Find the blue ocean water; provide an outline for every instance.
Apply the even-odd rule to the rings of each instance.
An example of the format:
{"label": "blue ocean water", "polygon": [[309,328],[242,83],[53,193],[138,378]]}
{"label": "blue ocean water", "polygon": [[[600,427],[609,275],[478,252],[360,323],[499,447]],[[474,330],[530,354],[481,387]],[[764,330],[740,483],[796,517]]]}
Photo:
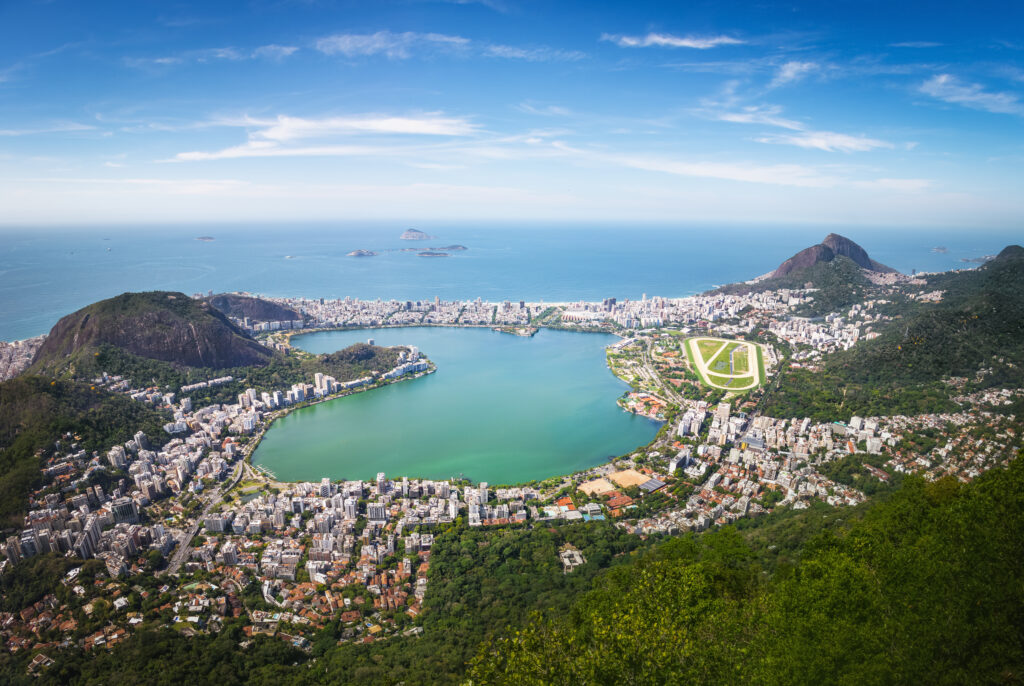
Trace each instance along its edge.
{"label": "blue ocean water", "polygon": [[[0,229],[0,340],[15,340],[46,333],[60,317],[95,301],[127,291],[178,290],[188,293],[241,290],[273,296],[338,297],[417,299],[461,299],[557,301],[639,298],[644,294],[672,297],[691,295],[720,284],[752,278],[769,271],[797,251],[822,240],[829,231],[837,231],[861,244],[875,259],[901,270],[941,270],[971,266],[960,261],[995,253],[1021,237],[1005,232],[791,227],[565,225],[431,224],[416,227],[438,237],[433,241],[413,242],[398,240],[406,224],[257,226],[149,226],[137,228]],[[462,244],[470,249],[442,259],[423,258],[399,249],[437,247]],[[392,250],[371,258],[345,257],[354,249]],[[213,236],[215,241],[198,241],[198,236]],[[947,252],[931,251],[941,245]]]}

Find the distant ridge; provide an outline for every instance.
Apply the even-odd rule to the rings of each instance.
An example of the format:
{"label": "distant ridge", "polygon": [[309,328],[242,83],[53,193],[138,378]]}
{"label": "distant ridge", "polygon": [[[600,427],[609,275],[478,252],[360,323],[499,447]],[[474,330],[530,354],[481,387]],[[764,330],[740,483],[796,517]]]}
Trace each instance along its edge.
{"label": "distant ridge", "polygon": [[211,296],[205,299],[215,308],[226,315],[240,319],[247,317],[259,321],[270,321],[297,320],[302,318],[301,314],[292,309],[264,299],[232,293],[225,293]]}
{"label": "distant ridge", "polygon": [[822,262],[832,262],[836,257],[841,256],[847,257],[859,266],[870,271],[885,273],[897,273],[897,270],[872,260],[864,249],[852,240],[838,234],[831,233],[820,243],[802,250],[785,261],[771,274],[772,278],[782,277],[796,271],[806,269]]}

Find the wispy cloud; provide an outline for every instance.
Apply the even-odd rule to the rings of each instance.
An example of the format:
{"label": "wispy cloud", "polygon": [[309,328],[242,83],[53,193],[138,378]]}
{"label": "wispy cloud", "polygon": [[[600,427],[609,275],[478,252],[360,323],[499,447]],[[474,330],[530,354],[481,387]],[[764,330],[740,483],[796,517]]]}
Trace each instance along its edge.
{"label": "wispy cloud", "polygon": [[486,46],[483,51],[484,56],[528,61],[532,62],[577,61],[586,58],[586,54],[580,51],[555,49],[548,47],[523,47],[495,44]]}
{"label": "wispy cloud", "polygon": [[299,47],[272,44],[250,49],[244,49],[232,47],[209,48],[187,51],[178,55],[169,55],[157,57],[124,57],[124,63],[129,67],[141,69],[156,69],[191,63],[236,62],[254,59],[268,59],[278,61],[285,59],[298,51]]}
{"label": "wispy cloud", "polygon": [[774,144],[787,144],[809,149],[815,149],[830,152],[863,152],[881,148],[890,149],[894,147],[892,143],[872,138],[825,131],[806,131],[801,133],[773,135],[756,138],[758,142]]}
{"label": "wispy cloud", "polygon": [[[752,106],[743,107],[737,110],[729,108],[721,109],[719,104],[712,101],[705,101],[705,107],[694,111],[696,115],[718,121],[743,124],[769,126],[784,129],[791,132],[766,135],[753,139],[758,142],[769,144],[786,144],[809,149],[815,149],[827,152],[863,152],[878,149],[890,149],[895,147],[892,143],[862,135],[854,135],[825,131],[810,130],[804,123],[781,116],[782,108],[774,105]],[[726,89],[726,96],[730,96],[730,91]]]}
{"label": "wispy cloud", "polygon": [[96,126],[87,125],[74,122],[61,123],[43,127],[20,129],[0,129],[0,136],[9,137],[54,133],[88,131],[95,130]]}
{"label": "wispy cloud", "polygon": [[777,71],[769,86],[774,88],[797,82],[801,80],[811,73],[819,69],[819,65],[814,62],[790,61],[781,65]]}
{"label": "wispy cloud", "polygon": [[471,41],[463,37],[434,33],[405,32],[399,33],[383,30],[370,34],[337,34],[318,39],[315,44],[316,49],[328,55],[342,55],[349,57],[383,55],[392,59],[408,59],[418,47],[428,46],[433,48],[456,49],[467,46]]}
{"label": "wispy cloud", "polygon": [[923,49],[927,48],[942,47],[943,44],[938,42],[924,41],[906,41],[904,42],[890,43],[888,47],[903,48]]}
{"label": "wispy cloud", "polygon": [[683,37],[653,32],[642,36],[630,36],[605,33],[601,35],[600,40],[614,43],[622,47],[662,47],[677,48],[708,49],[724,45],[735,45],[744,44],[745,41],[726,35],[710,36],[697,36],[691,35]]}
{"label": "wispy cloud", "polygon": [[1016,94],[1007,92],[990,92],[979,84],[965,83],[950,74],[938,74],[924,82],[919,88],[920,92],[942,101],[992,113],[1024,115],[1024,104]]}
{"label": "wispy cloud", "polygon": [[804,130],[804,125],[800,122],[779,116],[783,110],[777,106],[749,106],[742,108],[738,111],[727,111],[699,110],[698,113],[719,121],[724,121],[734,123],[767,125],[792,130]]}
{"label": "wispy cloud", "polygon": [[[311,119],[283,116],[272,119],[243,118],[219,120],[218,125],[251,128],[247,143],[215,151],[193,151],[180,153],[175,156],[174,161],[200,161],[249,157],[272,157],[351,156],[379,154],[387,150],[386,146],[341,145],[328,143],[333,138],[366,135],[399,136],[424,136],[448,138],[476,135],[479,127],[467,119],[430,114],[418,116],[402,116],[368,115]],[[297,146],[293,143],[307,141],[322,141],[319,145]]]}
{"label": "wispy cloud", "polygon": [[274,44],[257,47],[252,53],[253,57],[259,58],[263,58],[280,61],[290,56],[298,51],[298,47],[292,46],[286,46]]}
{"label": "wispy cloud", "polygon": [[557,116],[562,117],[569,116],[573,113],[569,109],[561,106],[552,105],[544,106],[537,106],[527,102],[518,104],[517,108],[521,111],[530,114],[545,116]]}
{"label": "wispy cloud", "polygon": [[435,1],[447,4],[468,5],[474,5],[476,4],[487,7],[493,10],[504,13],[508,11],[508,8],[506,4],[497,0],[437,0]]}
{"label": "wispy cloud", "polygon": [[280,116],[273,120],[246,119],[245,124],[263,127],[253,135],[263,139],[285,142],[299,139],[318,138],[327,136],[364,133],[445,136],[464,136],[473,134],[479,128],[464,118],[433,115],[414,117],[368,115],[364,116],[314,119]]}

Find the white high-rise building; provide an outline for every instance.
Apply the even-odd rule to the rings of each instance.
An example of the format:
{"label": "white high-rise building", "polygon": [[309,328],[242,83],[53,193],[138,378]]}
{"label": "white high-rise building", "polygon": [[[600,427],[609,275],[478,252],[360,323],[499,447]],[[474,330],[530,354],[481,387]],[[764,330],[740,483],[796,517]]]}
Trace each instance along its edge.
{"label": "white high-rise building", "polygon": [[383,503],[375,503],[368,503],[368,519],[372,522],[383,522],[387,521],[387,506]]}

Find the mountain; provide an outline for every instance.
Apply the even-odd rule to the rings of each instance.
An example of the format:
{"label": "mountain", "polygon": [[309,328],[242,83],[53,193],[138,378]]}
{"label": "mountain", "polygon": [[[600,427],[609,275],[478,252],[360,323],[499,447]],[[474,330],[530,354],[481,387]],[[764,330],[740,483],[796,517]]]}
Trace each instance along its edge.
{"label": "mountain", "polygon": [[861,246],[849,239],[831,232],[821,243],[804,249],[785,261],[770,275],[774,278],[778,278],[786,276],[793,272],[803,270],[823,262],[830,262],[839,256],[847,257],[860,267],[876,272],[885,273],[895,273],[897,270],[872,260]]}
{"label": "mountain", "polygon": [[182,293],[155,291],[142,293],[126,293],[88,306],[59,320],[35,355],[32,368],[37,371],[56,372],[71,368],[84,357],[98,354],[99,350],[109,346],[141,358],[166,362],[180,367],[223,368],[266,365],[274,354],[240,330],[221,312],[207,302],[194,300]]}
{"label": "mountain", "polygon": [[297,320],[302,319],[302,315],[293,309],[264,299],[244,295],[229,293],[214,295],[204,300],[225,315],[239,319],[249,318],[256,321],[274,321]]}
{"label": "mountain", "polygon": [[1024,381],[1024,248],[1016,245],[1005,248],[997,257],[978,268],[930,275],[921,291],[941,291],[942,299],[936,303],[910,302],[899,307],[897,319],[888,323],[877,338],[862,341],[852,348],[829,356],[819,371],[789,370],[783,372],[778,390],[769,397],[761,409],[771,416],[809,416],[818,420],[854,415],[916,414],[956,410],[947,398],[951,391],[941,380],[951,377],[968,378],[976,388],[1020,386]]}

